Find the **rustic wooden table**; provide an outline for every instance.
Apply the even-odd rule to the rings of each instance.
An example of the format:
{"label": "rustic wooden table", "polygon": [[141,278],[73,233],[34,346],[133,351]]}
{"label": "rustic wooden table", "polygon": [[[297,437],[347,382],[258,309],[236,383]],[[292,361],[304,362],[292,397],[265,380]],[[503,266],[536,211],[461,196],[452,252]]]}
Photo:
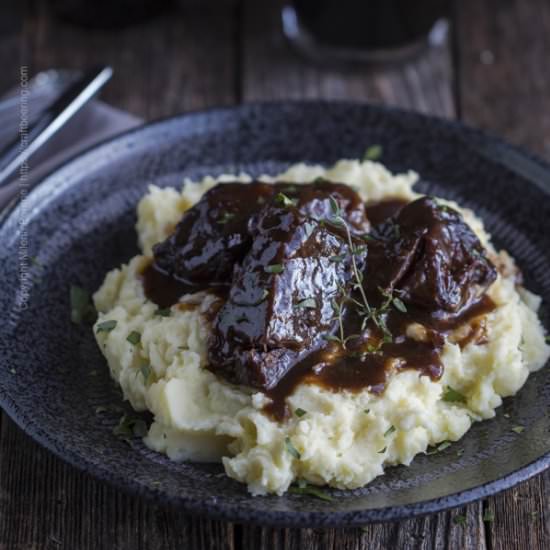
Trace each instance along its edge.
{"label": "rustic wooden table", "polygon": [[[0,9],[0,93],[17,82],[21,63],[28,65],[30,74],[52,67],[81,68],[96,63],[110,63],[116,72],[103,97],[106,101],[148,119],[219,105],[230,105],[248,101],[289,98],[329,98],[380,102],[461,120],[489,130],[550,159],[550,3],[546,0],[456,0],[452,35],[447,42],[406,65],[373,69],[359,68],[351,70],[322,69],[303,62],[291,52],[281,35],[277,0],[181,0],[179,9],[137,26],[113,32],[87,31],[59,22],[50,14],[46,0],[27,3],[16,0],[4,0]],[[115,549],[168,548],[286,549],[331,548],[339,549],[410,548],[550,548],[550,472],[508,491],[464,508],[404,522],[368,525],[363,529],[280,529],[239,525],[191,517],[121,493],[72,468],[35,444],[4,415],[1,421],[0,452],[0,549]]]}

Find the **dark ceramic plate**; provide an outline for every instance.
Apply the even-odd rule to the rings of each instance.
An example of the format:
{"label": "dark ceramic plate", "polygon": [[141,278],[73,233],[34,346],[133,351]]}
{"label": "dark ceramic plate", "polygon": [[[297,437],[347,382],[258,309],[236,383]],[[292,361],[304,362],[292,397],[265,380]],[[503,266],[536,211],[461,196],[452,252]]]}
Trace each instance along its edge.
{"label": "dark ceramic plate", "polygon": [[[550,167],[497,140],[457,124],[396,110],[354,104],[318,102],[263,104],[192,114],[151,124],[96,147],[50,175],[22,204],[5,215],[0,231],[0,309],[3,313],[1,327],[0,404],[22,429],[66,461],[125,490],[178,506],[182,511],[230,520],[292,526],[341,526],[404,518],[460,505],[505,489],[544,470],[550,463],[550,370],[548,366],[532,376],[515,398],[506,400],[494,419],[475,425],[462,440],[434,456],[419,455],[409,467],[394,467],[363,489],[349,492],[331,491],[335,499],[330,503],[302,495],[251,498],[244,486],[224,476],[220,465],[176,464],[146,449],[138,438],[126,444],[111,432],[121,414],[96,414],[97,406],[121,403],[121,396],[109,378],[106,364],[95,344],[90,328],[71,324],[69,312],[69,285],[74,284],[96,290],[106,272],[136,254],[135,207],[149,183],[179,186],[183,176],[197,177],[224,172],[274,173],[296,161],[329,164],[338,159],[360,157],[368,145],[382,144],[384,161],[393,171],[415,169],[423,178],[418,188],[458,200],[482,216],[497,245],[509,249],[525,272],[526,286],[544,297],[542,318],[547,327],[550,310]],[[526,426],[520,435],[510,430],[515,425]]]}

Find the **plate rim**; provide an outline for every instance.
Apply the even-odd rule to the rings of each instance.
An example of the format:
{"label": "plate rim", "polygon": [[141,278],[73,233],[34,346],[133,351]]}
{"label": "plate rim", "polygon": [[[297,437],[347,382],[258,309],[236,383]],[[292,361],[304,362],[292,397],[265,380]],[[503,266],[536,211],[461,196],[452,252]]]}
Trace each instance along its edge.
{"label": "plate rim", "polygon": [[[360,526],[368,523],[401,520],[459,507],[508,489],[550,468],[550,451],[542,455],[535,460],[501,477],[468,489],[425,501],[360,510],[334,511],[327,504],[327,511],[270,511],[261,518],[251,517],[250,509],[244,509],[238,504],[214,503],[206,499],[199,502],[181,495],[170,495],[105,468],[71,449],[57,447],[51,435],[17,406],[17,401],[9,394],[0,377],[0,406],[18,427],[43,447],[65,462],[78,469],[129,494],[171,506],[193,516],[201,516],[220,520],[283,527],[329,527]],[[31,199],[42,187],[79,163],[89,163],[91,158],[114,143],[168,124],[174,124],[198,117],[218,117],[223,114],[229,114],[238,118],[251,109],[281,109],[299,106],[330,106],[342,108],[359,108],[377,112],[403,115],[416,122],[429,124],[447,128],[460,138],[465,134],[476,138],[479,144],[498,147],[492,154],[490,150],[482,154],[497,164],[504,165],[517,172],[498,157],[499,153],[508,152],[528,162],[528,169],[541,171],[549,179],[539,183],[524,174],[520,175],[550,195],[550,163],[522,147],[513,145],[490,133],[470,126],[460,121],[422,113],[401,108],[358,101],[334,100],[276,100],[249,102],[234,106],[213,107],[155,119],[103,140],[70,157],[47,174],[28,191],[27,200]],[[0,229],[18,211],[20,202],[13,200],[0,211]]]}

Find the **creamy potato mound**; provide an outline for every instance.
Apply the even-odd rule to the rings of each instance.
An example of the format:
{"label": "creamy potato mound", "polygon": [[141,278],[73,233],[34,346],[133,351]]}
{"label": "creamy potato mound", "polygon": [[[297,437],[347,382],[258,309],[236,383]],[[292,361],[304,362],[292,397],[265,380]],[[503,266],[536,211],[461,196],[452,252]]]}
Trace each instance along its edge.
{"label": "creamy potato mound", "polygon": [[[251,494],[284,493],[295,479],[346,489],[361,487],[383,472],[385,465],[410,464],[416,454],[443,441],[456,441],[464,435],[474,421],[493,417],[503,397],[517,393],[530,373],[542,367],[550,355],[542,327],[536,313],[541,299],[516,284],[513,260],[504,252],[496,254],[481,221],[470,211],[448,202],[461,213],[486,247],[500,274],[487,293],[498,306],[487,316],[485,344],[470,343],[462,349],[449,339],[443,350],[444,375],[436,382],[414,370],[402,371],[392,378],[383,394],[378,396],[367,391],[334,393],[317,386],[301,384],[288,399],[292,415],[286,422],[275,421],[262,410],[267,398],[261,392],[229,384],[206,369],[209,324],[204,314],[217,299],[207,293],[188,295],[171,308],[169,317],[156,314],[158,307],[145,297],[139,275],[152,253],[152,246],[169,235],[185,210],[199,200],[203,193],[221,181],[251,181],[248,175],[226,175],[197,182],[186,181],[182,191],[152,185],[138,206],[137,232],[142,254],[107,274],[104,283],[93,297],[99,314],[97,323],[116,319],[116,326],[111,332],[93,331],[113,376],[136,411],[150,410],[155,418],[144,441],[151,448],[177,461],[222,461],[228,476],[247,484]],[[319,177],[353,186],[364,200],[377,201],[391,196],[411,200],[421,196],[411,190],[418,177],[412,172],[393,176],[381,163],[342,160],[329,169],[299,164],[274,178],[265,176],[264,181],[309,182]],[[464,396],[467,402],[448,402],[442,398],[448,385]],[[422,338],[422,326],[408,326],[409,336]],[[135,330],[142,338],[136,346],[126,339]],[[307,412],[301,416],[294,414],[299,408]],[[289,453],[288,442],[298,451]]]}

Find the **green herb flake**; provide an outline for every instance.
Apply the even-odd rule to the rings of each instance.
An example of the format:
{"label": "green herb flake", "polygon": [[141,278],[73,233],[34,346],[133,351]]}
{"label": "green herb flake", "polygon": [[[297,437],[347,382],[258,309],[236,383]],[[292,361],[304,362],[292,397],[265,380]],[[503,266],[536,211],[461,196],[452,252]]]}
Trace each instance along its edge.
{"label": "green herb flake", "polygon": [[378,451],[378,454],[384,454],[387,450],[387,446],[384,447],[384,448]]}
{"label": "green herb flake", "polygon": [[453,523],[456,525],[464,526],[467,522],[467,520],[466,516],[462,515],[458,515],[453,518]]}
{"label": "green herb flake", "polygon": [[401,312],[406,314],[407,310],[407,309],[405,305],[401,299],[397,297],[393,297],[392,302],[395,308]]}
{"label": "green herb flake", "polygon": [[275,274],[279,274],[283,272],[285,267],[281,264],[272,264],[264,267],[264,271],[268,273]]}
{"label": "green herb flake", "polygon": [[490,510],[486,509],[483,515],[483,521],[487,523],[490,523],[494,521],[495,517],[494,518],[494,513]]}
{"label": "green herb flake", "polygon": [[535,520],[539,518],[540,516],[539,512],[535,511],[531,511],[530,514],[530,516],[531,520]]}
{"label": "green herb flake", "polygon": [[300,482],[298,486],[294,485],[290,486],[288,490],[290,492],[288,493],[305,495],[314,497],[324,501],[331,502],[335,499],[322,489],[310,484]]}
{"label": "green herb flake", "polygon": [[145,384],[148,385],[152,381],[151,379],[153,375],[153,371],[151,367],[148,363],[145,363],[140,366],[139,372],[143,375],[142,376]]}
{"label": "green herb flake", "polygon": [[10,368],[9,371],[11,374],[15,375],[17,372],[15,368]]}
{"label": "green herb flake", "polygon": [[118,437],[128,442],[133,437],[143,437],[147,434],[148,430],[146,423],[142,419],[134,418],[124,414],[119,421],[119,423],[113,429],[113,434]]}
{"label": "green herb flake", "polygon": [[546,343],[550,343],[550,335],[546,335],[545,337],[545,341]]}
{"label": "green herb flake", "polygon": [[456,454],[457,457],[461,457],[464,453],[464,449],[459,449]]}
{"label": "green herb flake", "polygon": [[97,406],[95,410],[95,414],[98,415],[102,414],[106,412],[108,412],[108,407],[104,406]]}
{"label": "green herb flake", "polygon": [[171,314],[171,308],[167,307],[169,308],[159,308],[155,311],[154,315],[164,317],[169,317]]}
{"label": "green herb flake", "polygon": [[313,309],[317,307],[317,306],[316,302],[314,298],[309,298],[302,300],[294,305],[295,308],[308,309]]}
{"label": "green herb flake", "polygon": [[297,417],[298,416],[300,418],[307,414],[307,411],[303,410],[305,409],[298,408],[294,411]]}
{"label": "green herb flake", "polygon": [[466,397],[460,393],[449,386],[446,386],[446,388],[442,398],[443,401],[452,403],[456,402],[461,403],[466,403]]}
{"label": "green herb flake", "polygon": [[225,211],[217,221],[220,224],[225,224],[235,218],[236,214],[234,213]]}
{"label": "green herb flake", "polygon": [[370,413],[370,409],[364,409],[364,411],[362,411],[366,414],[369,414]]}
{"label": "green herb flake", "polygon": [[369,147],[368,147],[363,156],[363,161],[369,160],[370,161],[375,161],[380,159],[383,153],[383,149],[381,145],[376,144]]}
{"label": "green herb flake", "polygon": [[521,434],[525,429],[525,427],[520,425],[518,425],[511,428],[511,430],[517,434]]}
{"label": "green herb flake", "polygon": [[504,413],[503,416],[508,419],[511,417],[510,414],[506,413]]}
{"label": "green herb flake", "polygon": [[285,439],[285,447],[288,453],[298,460],[302,459],[301,458],[301,454],[300,453],[293,444],[289,436],[288,438],[288,435]]}
{"label": "green herb flake", "polygon": [[394,425],[391,425],[388,429],[384,434],[384,437],[386,437],[390,435],[396,431],[396,429]]}
{"label": "green herb flake", "polygon": [[449,447],[450,445],[451,447],[451,442],[449,441],[444,441],[435,446],[430,448],[426,453],[428,455],[432,455],[443,451]]}
{"label": "green herb flake", "polygon": [[275,196],[275,201],[283,206],[288,207],[295,206],[298,204],[298,200],[289,198],[288,196],[281,192]]}
{"label": "green herb flake", "polygon": [[133,331],[128,335],[126,340],[130,343],[135,346],[139,344],[141,340],[141,335],[138,331]]}
{"label": "green herb flake", "polygon": [[91,323],[95,322],[97,315],[95,309],[90,300],[90,293],[81,287],[74,285],[70,285],[70,292],[71,321],[76,324],[80,324],[85,321]]}
{"label": "green herb flake", "polygon": [[107,320],[96,325],[96,333],[104,332],[108,333],[112,331],[116,326],[117,324],[117,320]]}
{"label": "green herb flake", "polygon": [[341,262],[345,260],[346,256],[345,254],[340,254],[342,255],[337,255],[329,257],[329,261],[337,263]]}
{"label": "green herb flake", "polygon": [[341,212],[340,207],[336,199],[331,195],[330,197],[329,195],[329,200],[333,216],[337,217],[340,216]]}

